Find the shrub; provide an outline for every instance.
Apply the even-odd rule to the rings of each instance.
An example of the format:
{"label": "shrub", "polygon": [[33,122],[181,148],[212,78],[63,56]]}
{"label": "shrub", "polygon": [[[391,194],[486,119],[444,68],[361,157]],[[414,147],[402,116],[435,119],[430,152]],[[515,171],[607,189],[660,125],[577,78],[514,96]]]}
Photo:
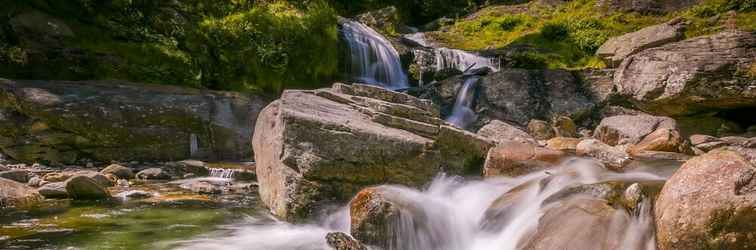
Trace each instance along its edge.
{"label": "shrub", "polygon": [[541,35],[545,38],[551,41],[559,41],[565,39],[569,34],[569,30],[568,26],[560,22],[551,22],[543,25],[541,29]]}

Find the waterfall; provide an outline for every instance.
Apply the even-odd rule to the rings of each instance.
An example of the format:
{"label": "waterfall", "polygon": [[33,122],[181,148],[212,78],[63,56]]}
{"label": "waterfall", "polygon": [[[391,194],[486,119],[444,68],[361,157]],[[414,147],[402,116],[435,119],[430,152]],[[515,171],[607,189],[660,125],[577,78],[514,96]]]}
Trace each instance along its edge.
{"label": "waterfall", "polygon": [[229,179],[233,178],[235,171],[234,169],[213,168],[212,168],[210,168],[210,177],[214,177],[218,178]]}
{"label": "waterfall", "polygon": [[398,52],[386,38],[371,28],[361,23],[353,21],[347,21],[342,24],[342,34],[348,45],[351,59],[350,69],[351,77],[356,81],[369,84],[378,85],[391,90],[403,89],[408,87],[408,79],[402,68]]}
{"label": "waterfall", "polygon": [[476,84],[480,78],[477,76],[466,76],[464,82],[464,83],[458,92],[456,100],[451,115],[446,120],[450,123],[460,128],[466,128],[476,120],[477,116],[474,111],[473,108],[475,97],[475,90]]}
{"label": "waterfall", "polygon": [[487,67],[495,72],[499,70],[499,65],[494,59],[481,56],[468,52],[456,49],[442,48],[435,49],[436,72],[445,69],[457,69],[463,72],[469,68],[482,68]]}

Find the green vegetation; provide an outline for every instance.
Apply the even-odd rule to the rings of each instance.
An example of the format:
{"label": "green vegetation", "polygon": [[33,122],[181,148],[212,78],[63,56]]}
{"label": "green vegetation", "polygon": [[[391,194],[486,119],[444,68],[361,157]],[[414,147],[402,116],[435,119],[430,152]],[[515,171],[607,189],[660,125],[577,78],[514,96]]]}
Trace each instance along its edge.
{"label": "green vegetation", "polygon": [[508,50],[512,56],[512,66],[527,68],[565,68],[604,67],[603,63],[595,55],[596,50],[611,37],[638,30],[647,26],[664,22],[681,15],[691,22],[687,35],[689,37],[717,32],[722,29],[726,18],[724,13],[733,10],[737,11],[736,19],[739,29],[756,30],[754,0],[710,0],[689,9],[666,15],[658,15],[629,12],[609,12],[596,8],[596,0],[576,0],[555,7],[544,5],[536,1],[522,5],[494,6],[479,11],[471,18],[459,20],[448,28],[432,34],[435,39],[453,47],[469,50]]}

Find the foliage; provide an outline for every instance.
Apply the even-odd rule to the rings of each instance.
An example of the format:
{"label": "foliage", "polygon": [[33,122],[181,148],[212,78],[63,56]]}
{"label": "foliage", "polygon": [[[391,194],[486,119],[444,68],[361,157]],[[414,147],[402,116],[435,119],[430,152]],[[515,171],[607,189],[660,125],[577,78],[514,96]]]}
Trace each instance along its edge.
{"label": "foliage", "polygon": [[383,8],[389,6],[394,6],[399,9],[404,20],[413,25],[422,25],[440,17],[448,17],[453,18],[458,17],[473,10],[490,1],[482,0],[330,0],[333,6],[343,15],[349,16],[368,11]]}

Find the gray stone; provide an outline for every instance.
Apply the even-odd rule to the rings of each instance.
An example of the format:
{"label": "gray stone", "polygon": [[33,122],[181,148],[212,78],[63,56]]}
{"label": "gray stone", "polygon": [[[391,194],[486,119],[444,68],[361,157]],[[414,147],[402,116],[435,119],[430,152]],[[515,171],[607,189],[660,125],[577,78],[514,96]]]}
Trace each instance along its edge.
{"label": "gray stone", "polygon": [[619,115],[605,118],[599,124],[594,131],[594,137],[609,145],[613,146],[627,144],[634,144],[640,142],[646,135],[650,134],[656,130],[662,128],[676,129],[677,127],[675,120],[671,118],[665,117],[645,115]]}
{"label": "gray stone", "polygon": [[682,40],[684,37],[685,22],[679,18],[666,23],[650,26],[634,32],[611,38],[606,42],[597,50],[596,55],[600,57],[611,67],[617,67],[626,58],[643,50],[664,45],[665,44]]}
{"label": "gray stone", "polygon": [[75,175],[64,182],[65,189],[70,197],[76,200],[98,200],[110,198],[110,194],[105,188],[100,185],[93,179],[84,175]]}
{"label": "gray stone", "polygon": [[139,172],[136,174],[136,178],[140,180],[162,180],[171,179],[171,176],[169,175],[164,171],[160,168],[149,168]]}
{"label": "gray stone", "polygon": [[44,185],[37,189],[37,190],[40,194],[46,198],[51,199],[63,199],[68,198],[68,193],[66,189],[66,183],[64,182],[57,182],[53,183],[49,183]]}
{"label": "gray stone", "polygon": [[484,137],[497,142],[498,143],[512,141],[520,142],[524,143],[537,144],[537,140],[524,131],[514,126],[504,122],[496,120],[493,120],[479,130],[477,133],[479,136]]}
{"label": "gray stone", "polygon": [[577,146],[576,151],[578,155],[585,156],[589,156],[597,159],[605,164],[609,168],[615,170],[621,170],[631,162],[630,156],[623,150],[616,147],[613,147],[595,139],[587,139],[580,142]]}
{"label": "gray stone", "polygon": [[8,179],[19,182],[20,183],[28,183],[30,176],[30,172],[26,170],[20,169],[16,169],[12,170],[4,171],[0,172],[0,177]]}

